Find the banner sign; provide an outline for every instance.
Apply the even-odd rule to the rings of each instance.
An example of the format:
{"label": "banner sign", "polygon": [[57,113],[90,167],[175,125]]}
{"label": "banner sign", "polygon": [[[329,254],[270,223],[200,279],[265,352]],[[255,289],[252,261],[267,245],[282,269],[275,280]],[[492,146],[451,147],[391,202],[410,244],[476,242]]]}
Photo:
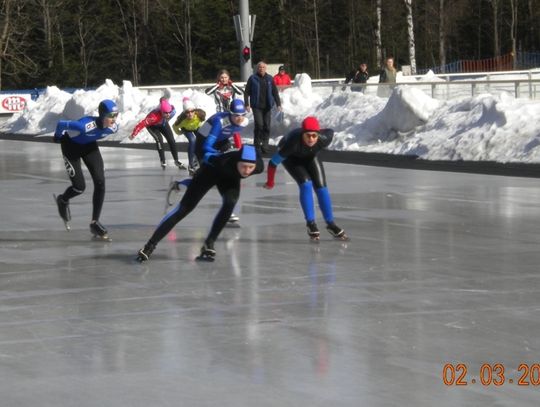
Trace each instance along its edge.
{"label": "banner sign", "polygon": [[31,94],[0,94],[0,113],[14,113],[21,112],[26,106],[28,100],[31,100]]}

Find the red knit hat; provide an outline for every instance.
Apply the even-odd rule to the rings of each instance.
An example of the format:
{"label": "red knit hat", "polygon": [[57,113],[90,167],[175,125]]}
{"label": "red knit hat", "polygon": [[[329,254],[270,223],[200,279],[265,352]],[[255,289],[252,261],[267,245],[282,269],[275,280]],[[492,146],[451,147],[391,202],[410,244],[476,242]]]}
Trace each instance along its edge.
{"label": "red knit hat", "polygon": [[303,120],[302,124],[302,128],[304,132],[319,132],[320,130],[320,126],[319,122],[317,118],[312,116],[308,116]]}

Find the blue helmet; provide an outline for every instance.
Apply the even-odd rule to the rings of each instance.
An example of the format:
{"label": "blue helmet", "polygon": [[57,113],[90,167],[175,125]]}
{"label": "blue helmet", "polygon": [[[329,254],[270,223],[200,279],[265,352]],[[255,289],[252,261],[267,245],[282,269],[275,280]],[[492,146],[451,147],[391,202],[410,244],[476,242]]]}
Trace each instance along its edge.
{"label": "blue helmet", "polygon": [[246,111],[244,103],[241,99],[235,99],[231,102],[230,107],[230,111],[232,114],[239,115],[245,115]]}
{"label": "blue helmet", "polygon": [[118,113],[118,108],[115,102],[111,100],[107,99],[101,101],[98,107],[99,118],[103,118],[110,114]]}
{"label": "blue helmet", "polygon": [[255,147],[252,145],[243,145],[240,151],[242,152],[240,154],[241,156],[239,161],[251,163],[256,163],[257,159],[257,153]]}

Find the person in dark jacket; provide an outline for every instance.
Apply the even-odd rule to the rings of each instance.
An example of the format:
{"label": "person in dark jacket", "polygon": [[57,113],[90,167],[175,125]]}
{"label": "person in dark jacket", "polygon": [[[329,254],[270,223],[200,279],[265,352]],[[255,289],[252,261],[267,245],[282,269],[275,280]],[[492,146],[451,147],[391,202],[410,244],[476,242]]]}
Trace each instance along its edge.
{"label": "person in dark jacket", "polygon": [[305,217],[308,235],[313,241],[318,241],[320,236],[319,230],[315,222],[315,206],[313,196],[313,189],[317,196],[319,205],[329,233],[336,238],[342,240],[349,240],[344,230],[335,224],[333,214],[331,199],[326,183],[326,179],[323,165],[316,155],[331,143],[334,133],[333,129],[321,129],[317,117],[309,116],[304,119],[301,128],[294,129],[281,139],[278,145],[278,150],[272,157],[269,163],[267,173],[267,181],[263,188],[270,189],[274,188],[274,180],[277,166],[282,162],[285,168],[297,183],[299,187],[301,206]]}
{"label": "person in dark jacket", "polygon": [[248,112],[252,109],[254,118],[254,144],[263,154],[268,152],[271,121],[271,111],[273,106],[276,105],[278,110],[282,112],[281,102],[278,90],[273,80],[273,77],[267,73],[267,64],[262,61],[257,64],[257,71],[250,76],[246,84],[244,96],[244,101]]}
{"label": "person in dark jacket", "polygon": [[394,58],[390,56],[385,59],[385,63],[381,70],[379,77],[379,83],[383,85],[378,87],[377,93],[379,97],[388,97],[391,93],[396,84],[397,70],[394,64]]}
{"label": "person in dark jacket", "polygon": [[369,75],[366,62],[359,63],[358,69],[352,71],[346,76],[345,80],[345,84],[352,83],[351,87],[351,91],[364,92],[366,86],[360,86],[369,80]]}

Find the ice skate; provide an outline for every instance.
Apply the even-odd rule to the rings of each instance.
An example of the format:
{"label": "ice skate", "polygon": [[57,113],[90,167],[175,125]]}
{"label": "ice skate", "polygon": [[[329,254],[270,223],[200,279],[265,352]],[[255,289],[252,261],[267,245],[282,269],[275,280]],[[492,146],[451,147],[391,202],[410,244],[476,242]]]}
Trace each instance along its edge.
{"label": "ice skate", "polygon": [[179,161],[175,161],[175,165],[177,166],[179,170],[186,170],[188,169],[184,164]]}
{"label": "ice skate", "polygon": [[316,242],[320,240],[320,233],[318,228],[315,222],[311,221],[306,223],[308,237],[309,235],[310,239],[310,240]]}
{"label": "ice skate", "polygon": [[136,260],[141,263],[148,260],[154,249],[155,249],[156,245],[150,242],[147,242],[143,248],[139,250],[137,255]]}
{"label": "ice skate", "polygon": [[161,166],[162,170],[165,170],[167,166],[167,163],[165,162],[161,162]]}
{"label": "ice skate", "polygon": [[90,223],[90,231],[93,235],[93,239],[95,240],[104,241],[111,241],[113,240],[109,237],[107,229],[98,221]]}
{"label": "ice skate", "polygon": [[188,168],[188,172],[189,176],[193,176],[195,174],[196,170],[194,167],[189,166]]}
{"label": "ice skate", "polygon": [[335,223],[331,222],[332,223],[328,223],[326,228],[331,235],[338,240],[347,241],[349,240],[349,237],[346,235],[344,230],[336,225]]}
{"label": "ice skate", "polygon": [[216,252],[213,247],[213,244],[206,243],[201,249],[201,254],[197,257],[196,258],[197,261],[204,261],[211,262],[215,261]]}
{"label": "ice skate", "polygon": [[71,217],[69,205],[69,202],[63,200],[61,195],[57,196],[53,194],[54,199],[56,204],[57,205],[59,214],[62,219],[64,223],[64,225],[67,231],[71,231],[70,223]]}
{"label": "ice skate", "polygon": [[239,228],[240,226],[240,221],[239,223],[240,218],[236,214],[232,213],[227,222],[226,226],[232,228]]}
{"label": "ice skate", "polygon": [[181,190],[179,181],[174,180],[172,176],[171,179],[167,193],[166,198],[165,211],[171,206],[175,204],[176,199],[171,198],[174,196],[175,198],[176,196]]}

